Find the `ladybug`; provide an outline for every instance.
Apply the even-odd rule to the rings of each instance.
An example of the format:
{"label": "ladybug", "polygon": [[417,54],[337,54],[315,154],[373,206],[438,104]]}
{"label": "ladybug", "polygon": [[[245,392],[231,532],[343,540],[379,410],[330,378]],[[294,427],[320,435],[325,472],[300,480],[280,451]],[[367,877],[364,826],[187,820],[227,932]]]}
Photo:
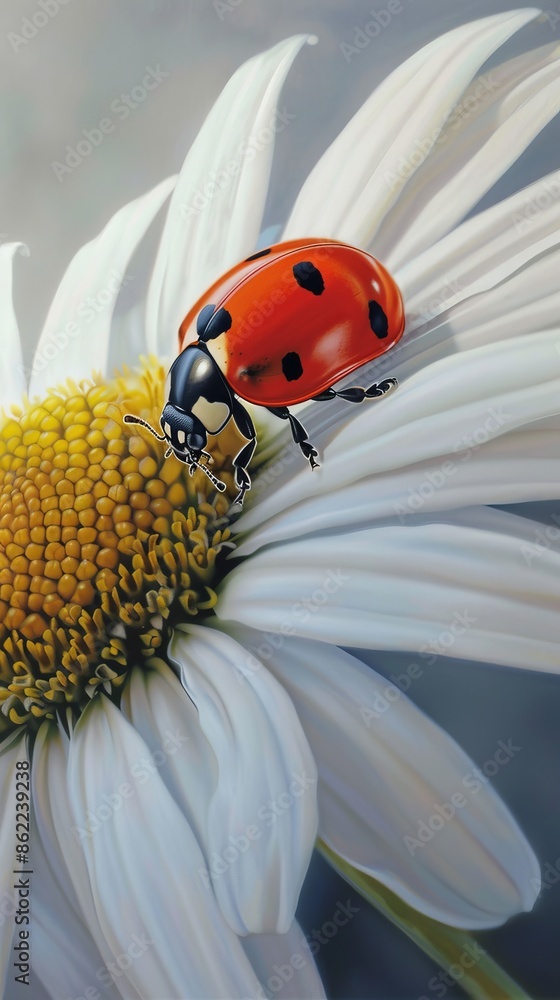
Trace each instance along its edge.
{"label": "ladybug", "polygon": [[332,385],[368,362],[389,351],[404,332],[404,307],[399,289],[386,269],[367,252],[335,240],[310,238],[281,243],[252,254],[217,280],[189,311],[179,330],[179,353],[169,372],[167,399],[160,420],[163,436],[138,417],[126,414],[126,423],[140,423],[169,446],[165,457],[173,454],[193,470],[200,467],[220,491],[226,488],[208,469],[207,434],[218,434],[232,418],[247,442],[233,460],[238,494],[234,503],[241,503],[252,484],[247,470],[256,447],[256,432],[251,418],[241,400],[263,407],[291,424],[292,437],[314,469],[318,453],[309,441],[304,427],[288,407],[311,399],[321,401],[338,397],[356,403],[385,395],[399,383],[392,377],[364,388],[355,385],[337,390]]}

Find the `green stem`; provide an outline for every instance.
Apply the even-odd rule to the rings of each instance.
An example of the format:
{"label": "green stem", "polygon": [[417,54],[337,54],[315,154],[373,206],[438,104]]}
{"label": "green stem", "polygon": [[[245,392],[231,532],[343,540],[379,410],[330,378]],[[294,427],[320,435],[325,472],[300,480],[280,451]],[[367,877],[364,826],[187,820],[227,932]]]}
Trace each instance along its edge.
{"label": "green stem", "polygon": [[[475,941],[469,933],[438,922],[413,909],[390,890],[368,875],[358,870],[339,856],[320,839],[316,847],[334,869],[370,903],[420,947],[431,958],[447,971],[454,964],[463,970],[462,978],[457,977],[459,984],[473,1000],[529,1000],[528,995]],[[474,954],[479,956],[474,964],[469,968],[460,959],[470,957]]]}

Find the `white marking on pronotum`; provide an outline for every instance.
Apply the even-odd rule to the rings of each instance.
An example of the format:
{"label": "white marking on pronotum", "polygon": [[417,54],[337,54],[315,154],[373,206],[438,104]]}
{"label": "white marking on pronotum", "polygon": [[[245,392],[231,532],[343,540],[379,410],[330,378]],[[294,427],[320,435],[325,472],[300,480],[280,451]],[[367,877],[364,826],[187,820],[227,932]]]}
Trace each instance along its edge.
{"label": "white marking on pronotum", "polygon": [[207,431],[213,434],[221,430],[229,418],[230,414],[229,408],[227,404],[219,401],[213,402],[207,400],[204,396],[200,396],[194,406],[192,406],[191,411],[201,422]]}

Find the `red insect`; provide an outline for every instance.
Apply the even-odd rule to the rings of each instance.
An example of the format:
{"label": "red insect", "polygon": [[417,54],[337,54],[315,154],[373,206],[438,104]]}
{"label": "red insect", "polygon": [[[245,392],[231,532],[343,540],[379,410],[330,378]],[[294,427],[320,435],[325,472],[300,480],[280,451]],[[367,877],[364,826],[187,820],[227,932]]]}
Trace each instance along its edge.
{"label": "red insect", "polygon": [[[215,282],[188,313],[179,330],[179,355],[169,371],[169,397],[161,416],[162,436],[149,428],[182,461],[204,470],[218,488],[225,489],[201,462],[208,435],[220,432],[231,417],[248,442],[233,460],[239,493],[235,502],[241,503],[251,484],[247,469],[256,446],[256,434],[251,417],[239,399],[263,406],[282,419],[289,420],[294,439],[313,469],[317,453],[300,422],[287,407],[311,399],[326,400],[338,397],[355,403],[382,396],[398,384],[394,377],[366,387],[353,386],[337,390],[332,385],[360,367],[387,352],[402,336],[404,329],[404,307],[398,287],[383,266],[367,252],[333,240],[313,238],[282,243],[253,254]],[[149,424],[127,415],[125,422]]]}

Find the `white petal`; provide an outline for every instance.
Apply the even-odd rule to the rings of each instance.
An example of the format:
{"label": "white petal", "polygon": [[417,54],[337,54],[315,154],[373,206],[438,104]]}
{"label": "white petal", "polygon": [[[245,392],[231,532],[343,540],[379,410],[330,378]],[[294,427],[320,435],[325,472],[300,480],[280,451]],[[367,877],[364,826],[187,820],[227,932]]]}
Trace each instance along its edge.
{"label": "white petal", "polygon": [[[540,13],[533,7],[480,19],[456,28],[436,39],[411,57],[382,83],[333,143],[316,166],[303,186],[284,232],[285,239],[321,232],[361,246],[369,245],[383,217],[395,203],[407,181],[397,173],[403,158],[408,162],[412,153],[417,151],[416,138],[430,137],[435,130],[442,127],[457,101],[483,62],[516,31]],[[386,182],[388,174],[395,179],[392,186]]]}
{"label": "white petal", "polygon": [[201,727],[197,709],[174,673],[164,662],[160,661],[155,669],[140,668],[133,670],[130,681],[123,694],[121,710],[145,742],[151,753],[159,757],[163,751],[166,757],[164,765],[159,769],[159,774],[181,809],[196,836],[201,850],[206,854],[209,803],[218,781],[218,768],[215,754]]}
{"label": "white petal", "polygon": [[[436,325],[437,318],[449,312],[460,304],[502,285],[503,305],[508,309],[507,291],[522,270],[531,262],[557,247],[559,242],[560,203],[556,194],[560,188],[560,179],[557,173],[543,178],[465,222],[397,273],[397,279],[406,302],[407,322],[407,338],[419,328],[425,330]],[[534,299],[538,302],[541,289],[534,289]],[[532,214],[526,213],[529,205]],[[550,194],[555,191],[556,199]]]}
{"label": "white petal", "polygon": [[[300,926],[295,920],[287,934],[250,935],[243,939],[243,946],[263,986],[281,1000],[318,1000],[325,997],[324,989],[306,938]],[[280,981],[283,985],[278,988]]]}
{"label": "white petal", "polygon": [[25,738],[20,737],[10,741],[0,748],[0,800],[2,807],[0,814],[0,857],[2,861],[0,868],[0,897],[2,904],[0,915],[0,922],[5,925],[0,936],[0,988],[3,996],[9,978],[13,975],[11,948],[15,925],[13,918],[19,903],[19,898],[13,887],[14,878],[13,869],[24,869],[27,865],[17,863],[15,834],[16,830],[16,775],[18,762],[26,762],[29,766],[29,755]]}
{"label": "white petal", "polygon": [[237,938],[223,920],[212,892],[200,878],[205,862],[189,826],[158,774],[158,759],[151,759],[148,748],[117,708],[105,698],[94,699],[80,718],[71,741],[68,772],[69,790],[75,823],[83,825],[88,814],[99,812],[100,827],[82,841],[83,854],[101,928],[114,955],[126,954],[136,938],[136,956],[125,973],[142,997],[225,998],[244,997],[254,983],[254,974]]}
{"label": "white petal", "polygon": [[347,534],[301,539],[258,552],[227,576],[216,609],[218,616],[276,634],[289,627],[295,634],[344,646],[379,649],[426,650],[444,636],[441,652],[456,657],[556,672],[559,668],[560,554],[556,528],[550,529],[548,538],[539,523],[490,508],[467,508],[435,518],[416,516],[404,525],[383,525]]}
{"label": "white petal", "polygon": [[[433,300],[433,318],[431,314],[432,306],[428,304],[426,322],[415,330],[402,348],[386,359],[386,363],[396,363],[402,376],[417,370],[421,365],[440,357],[509,338],[513,335],[531,337],[536,331],[557,328],[560,311],[560,291],[557,280],[558,269],[560,265],[560,250],[556,248],[543,251],[525,264],[505,281],[482,293],[472,295],[446,309],[444,304],[459,286],[453,279],[451,284],[445,271],[441,276],[438,293]],[[442,301],[444,305],[443,313],[437,311]]]}
{"label": "white petal", "polygon": [[[475,775],[475,765],[450,736],[418,709],[395,685],[335,646],[286,637],[281,650],[271,649],[270,668],[289,691],[310,740],[319,770],[320,835],[332,848],[358,868],[373,875],[411,905],[436,920],[459,927],[480,929],[498,925],[519,911],[532,909],[540,882],[539,865],[522,832],[484,774]],[[263,636],[235,626],[232,633],[245,645],[257,645]],[[505,767],[517,751],[508,756],[500,744],[497,760]],[[419,823],[428,824],[425,844],[418,837]],[[447,814],[443,821],[438,806]]]}
{"label": "white petal", "polygon": [[[231,78],[213,107],[188,154],[170,205],[149,291],[147,309],[147,334],[149,350],[175,354],[179,326],[190,307],[219,274],[253,251],[260,232],[271,166],[275,131],[281,131],[290,121],[276,116],[276,102],[289,68],[308,36],[299,34],[248,60]],[[263,129],[267,129],[266,138],[257,138]],[[204,194],[210,185],[211,195]]]}
{"label": "white petal", "polygon": [[[449,355],[462,355],[471,349],[510,339],[526,337],[529,343],[537,332],[557,329],[560,312],[560,294],[557,277],[560,260],[560,249],[540,250],[540,240],[531,258],[503,281],[484,291],[477,290],[477,280],[471,284],[452,277],[445,267],[440,268],[439,281],[433,273],[424,273],[425,285],[433,281],[433,297],[426,297],[419,293],[416,312],[411,308],[409,318],[410,330],[397,347],[382,358],[378,365],[373,364],[359,373],[363,382],[394,374],[402,381],[434,362]],[[305,415],[306,423],[327,429],[346,421],[349,411],[321,414],[318,409],[309,409]],[[491,236],[483,246],[484,233],[477,251],[483,263],[489,264]],[[547,192],[546,186],[527,196],[526,203],[516,202],[521,210],[526,206],[533,209],[535,197]],[[540,214],[527,223],[525,232],[533,231]],[[460,292],[464,295],[453,305],[455,295]],[[504,256],[508,253],[504,243]],[[557,181],[560,193],[560,176]]]}
{"label": "white petal", "polygon": [[146,194],[127,204],[114,215],[99,235],[79,250],[68,266],[51,306],[36,349],[30,383],[30,395],[41,394],[49,387],[69,377],[79,380],[90,376],[93,371],[106,372],[112,314],[120,288],[134,277],[127,274],[128,265],[138,245],[175,185],[176,178],[172,177],[162,182]]}
{"label": "white petal", "polygon": [[28,253],[24,243],[12,242],[0,246],[0,321],[2,333],[2,340],[0,348],[0,407],[7,408],[13,403],[21,403],[22,397],[26,390],[26,384],[18,325],[13,303],[12,287],[13,275],[13,257],[17,250]]}
{"label": "white petal", "polygon": [[[92,955],[97,951],[105,965],[113,960],[114,956],[103,933],[97,913],[94,896],[84,857],[83,841],[96,833],[97,818],[93,815],[77,823],[70,807],[67,783],[68,739],[56,726],[45,723],[38,732],[33,749],[32,787],[34,816],[42,850],[48,859],[50,872],[58,887],[60,908],[67,912],[67,922],[71,923],[77,936],[83,933],[80,928],[84,925],[92,941]],[[124,976],[125,982],[119,981],[123,996],[135,998],[142,996]],[[44,981],[50,981],[47,974]]]}
{"label": "white petal", "polygon": [[[32,946],[33,989],[35,994],[38,979],[54,1000],[61,997],[96,996],[95,991],[108,982],[108,972],[79,911],[69,905],[69,897],[74,895],[68,872],[64,873],[62,884],[54,875],[38,829],[34,823],[32,836],[33,850],[33,881]],[[118,995],[130,998],[139,996],[128,983],[128,989]],[[115,985],[118,991],[120,976]]]}
{"label": "white petal", "polygon": [[214,890],[228,921],[239,934],[273,931],[285,932],[291,925],[314,845],[317,827],[315,764],[294,708],[280,685],[264,670],[252,671],[252,656],[227,636],[206,628],[189,627],[190,636],[176,631],[169,647],[169,655],[180,668],[183,683],[197,708],[202,729],[212,747],[218,763],[218,783],[210,802],[207,825],[207,851]]}
{"label": "white petal", "polygon": [[147,352],[145,340],[145,299],[140,299],[127,312],[121,315],[114,315],[112,319],[110,340],[106,366],[107,373],[111,373],[126,366],[130,367],[136,363],[138,358]]}
{"label": "white petal", "polygon": [[476,503],[493,504],[556,498],[558,491],[558,463],[560,456],[558,405],[560,390],[560,330],[517,338],[450,355],[414,373],[389,399],[363,404],[343,424],[323,449],[321,469],[312,475],[299,456],[237,524],[237,531],[251,533],[235,554],[247,554],[262,546],[306,532],[348,525],[366,525],[383,518],[405,518],[418,511],[444,510]]}
{"label": "white petal", "polygon": [[[539,50],[524,54],[478,77],[468,89],[434,144],[425,146],[429,152],[393,209],[384,220],[371,246],[373,252],[395,270],[447,233],[461,220],[525,150],[534,138],[557,113],[560,107],[558,46],[554,43]],[[417,143],[417,156],[423,152]]]}
{"label": "white petal", "polygon": [[[456,509],[464,505],[488,504],[499,505],[554,499],[558,496],[558,466],[560,459],[560,416],[549,427],[545,421],[532,423],[524,432],[519,431],[494,440],[477,450],[466,450],[459,459],[455,454],[372,475],[345,486],[295,500],[292,506],[267,520],[263,516],[255,529],[236,547],[236,556],[245,557],[261,547],[318,532],[327,533],[371,526],[378,522],[409,523],[418,513],[429,514]],[[263,513],[256,507],[246,518]]]}

